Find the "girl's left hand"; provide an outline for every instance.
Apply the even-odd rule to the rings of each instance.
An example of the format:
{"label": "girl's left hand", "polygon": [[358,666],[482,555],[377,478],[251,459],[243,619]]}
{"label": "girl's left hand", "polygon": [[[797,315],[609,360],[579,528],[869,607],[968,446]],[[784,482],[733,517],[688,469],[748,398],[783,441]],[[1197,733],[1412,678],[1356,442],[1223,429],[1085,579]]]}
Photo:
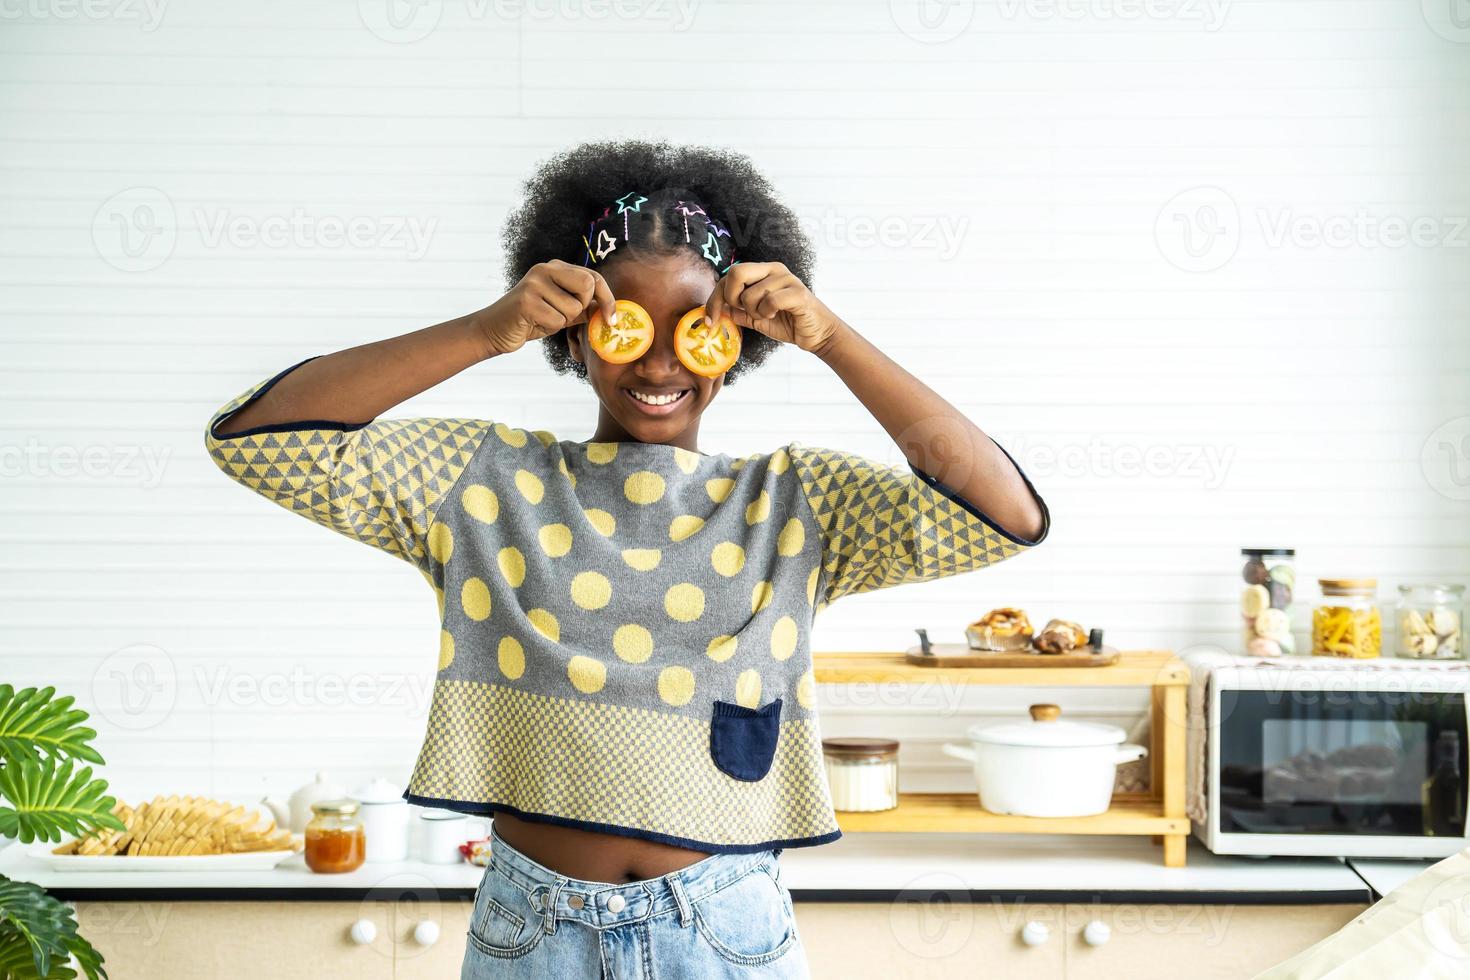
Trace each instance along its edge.
{"label": "girl's left hand", "polygon": [[781,263],[742,263],[737,264],[722,277],[705,306],[707,319],[716,323],[723,311],[740,326],[756,330],[779,341],[795,344],[805,351],[818,351],[827,345],[836,331],[838,319],[804,284]]}

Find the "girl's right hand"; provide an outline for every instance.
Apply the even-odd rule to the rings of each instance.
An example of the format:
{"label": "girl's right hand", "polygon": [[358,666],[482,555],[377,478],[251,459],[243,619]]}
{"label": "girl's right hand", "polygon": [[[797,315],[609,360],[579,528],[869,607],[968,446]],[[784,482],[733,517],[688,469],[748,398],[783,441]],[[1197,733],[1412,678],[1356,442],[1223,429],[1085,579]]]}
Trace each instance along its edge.
{"label": "girl's right hand", "polygon": [[604,278],[597,271],[558,260],[534,265],[509,292],[479,314],[477,321],[493,354],[511,353],[531,341],[543,338],[565,328],[587,322],[595,305],[612,323],[616,315],[614,297]]}

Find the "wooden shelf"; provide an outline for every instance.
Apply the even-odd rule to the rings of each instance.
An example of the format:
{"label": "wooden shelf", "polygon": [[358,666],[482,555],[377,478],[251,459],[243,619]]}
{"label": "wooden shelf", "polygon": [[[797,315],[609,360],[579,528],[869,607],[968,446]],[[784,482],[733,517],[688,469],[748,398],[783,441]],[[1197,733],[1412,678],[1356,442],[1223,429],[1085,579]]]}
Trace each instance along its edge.
{"label": "wooden shelf", "polygon": [[890,684],[903,685],[948,684],[1056,687],[1150,687],[1151,741],[1148,758],[1151,772],[1150,794],[1116,794],[1107,813],[1081,818],[1044,818],[997,815],[981,809],[976,794],[901,794],[898,808],[873,813],[837,812],[838,824],[844,832],[945,832],[1151,835],[1161,845],[1164,866],[1183,868],[1190,823],[1185,813],[1185,732],[1188,668],[1169,651],[1125,651],[1114,665],[1093,667],[932,667],[908,663],[903,653],[881,652],[814,653],[814,674],[817,684]]}
{"label": "wooden shelf", "polygon": [[1187,817],[1163,817],[1161,801],[1145,795],[1117,794],[1107,813],[1081,818],[1040,818],[993,814],[981,808],[975,793],[903,793],[896,809],[873,812],[837,811],[838,824],[844,832],[976,832],[981,833],[1131,835],[1188,834],[1190,829]]}
{"label": "wooden shelf", "polygon": [[819,683],[883,683],[916,684],[937,681],[946,683],[1022,686],[1186,686],[1189,681],[1188,668],[1169,651],[1124,651],[1118,663],[1106,666],[1073,668],[1045,667],[929,667],[908,663],[902,653],[883,652],[861,653],[814,653],[815,680]]}

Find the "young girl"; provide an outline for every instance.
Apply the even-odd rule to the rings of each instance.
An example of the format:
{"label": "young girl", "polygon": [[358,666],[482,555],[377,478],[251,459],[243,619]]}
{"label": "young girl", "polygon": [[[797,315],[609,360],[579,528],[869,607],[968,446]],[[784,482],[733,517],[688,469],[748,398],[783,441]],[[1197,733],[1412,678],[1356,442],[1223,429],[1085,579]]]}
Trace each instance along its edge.
{"label": "young girl", "polygon": [[[509,292],[483,310],[427,329],[300,362],[224,406],[208,424],[207,449],[228,476],[293,511],[416,565],[436,591],[442,626],[438,670],[425,740],[405,797],[416,804],[494,816],[491,864],[477,890],[462,977],[804,977],[807,967],[777,857],[783,848],[823,844],[840,836],[824,778],[809,638],[814,614],[841,596],[966,572],[1015,555],[1046,537],[1047,508],[1007,454],[949,403],[885,355],[809,290],[813,250],[764,177],[738,153],[642,142],[583,144],[544,163],[507,226]],[[903,468],[795,441],[740,458],[699,448],[700,419],[715,397],[784,344],[824,363],[896,441],[910,464]],[[599,400],[595,432],[583,441],[477,418],[382,420],[380,414],[474,365],[512,355],[538,340],[555,370],[585,379]],[[727,314],[742,330],[741,356],[721,377],[695,373],[675,354],[674,325],[701,305],[712,324]],[[639,303],[655,323],[653,344],[636,360],[612,364],[589,346],[587,324],[596,313],[614,323],[619,299]]]}

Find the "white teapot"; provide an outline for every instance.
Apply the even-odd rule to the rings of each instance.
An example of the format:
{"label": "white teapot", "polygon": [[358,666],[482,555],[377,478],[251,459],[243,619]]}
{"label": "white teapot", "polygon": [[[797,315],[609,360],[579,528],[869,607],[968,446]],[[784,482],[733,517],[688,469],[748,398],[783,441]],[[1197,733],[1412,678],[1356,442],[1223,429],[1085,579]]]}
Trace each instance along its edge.
{"label": "white teapot", "polygon": [[312,816],[311,804],[323,800],[341,798],[348,796],[345,786],[330,780],[325,772],[318,772],[313,782],[303,785],[291,794],[286,805],[273,795],[263,798],[260,803],[271,812],[278,826],[289,829],[293,833],[303,833]]}

